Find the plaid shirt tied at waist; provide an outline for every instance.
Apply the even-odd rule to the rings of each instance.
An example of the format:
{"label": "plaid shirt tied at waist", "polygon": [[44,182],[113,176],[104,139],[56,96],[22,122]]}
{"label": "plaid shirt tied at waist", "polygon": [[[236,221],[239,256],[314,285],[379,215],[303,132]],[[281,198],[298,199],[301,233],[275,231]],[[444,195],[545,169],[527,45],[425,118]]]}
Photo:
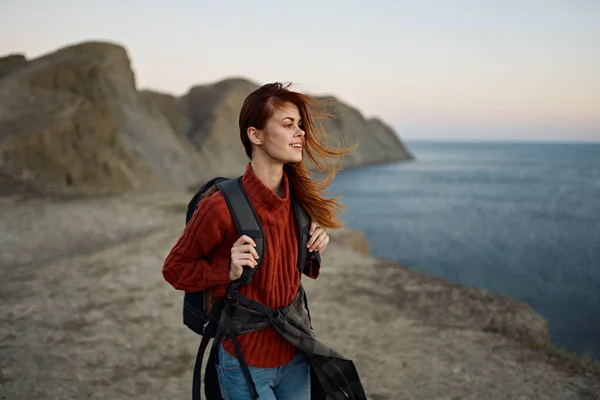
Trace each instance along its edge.
{"label": "plaid shirt tied at waist", "polygon": [[253,307],[231,306],[228,300],[222,314],[215,340],[215,345],[221,338],[232,338],[236,343],[235,336],[273,326],[281,336],[306,355],[311,368],[311,382],[313,399],[351,400],[361,400],[367,398],[353,361],[344,357],[315,338],[312,327],[304,289],[301,284],[298,292],[292,304],[278,309],[271,309],[259,303],[254,302],[242,296],[232,295],[232,300]]}

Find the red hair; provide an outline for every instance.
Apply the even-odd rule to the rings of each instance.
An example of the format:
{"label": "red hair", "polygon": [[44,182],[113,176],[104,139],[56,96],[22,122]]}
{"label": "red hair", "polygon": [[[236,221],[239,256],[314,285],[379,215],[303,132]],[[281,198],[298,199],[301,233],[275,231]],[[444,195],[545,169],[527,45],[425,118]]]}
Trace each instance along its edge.
{"label": "red hair", "polygon": [[334,147],[329,144],[331,137],[322,129],[321,118],[333,116],[326,112],[326,103],[317,100],[307,95],[289,90],[290,84],[285,85],[277,82],[263,85],[246,97],[241,109],[239,119],[240,137],[248,157],[252,159],[252,144],[248,137],[248,128],[253,127],[259,130],[264,129],[274,110],[282,106],[286,103],[292,103],[298,108],[302,122],[302,128],[305,133],[305,151],[308,158],[321,173],[322,179],[317,180],[310,176],[304,159],[297,163],[290,163],[283,165],[290,184],[290,191],[295,200],[306,210],[308,214],[324,228],[332,229],[339,228],[343,225],[337,214],[345,207],[335,198],[325,198],[321,195],[331,183],[338,171],[342,168],[341,163],[334,164],[330,162],[330,158],[342,156],[351,152],[356,146],[350,148]]}

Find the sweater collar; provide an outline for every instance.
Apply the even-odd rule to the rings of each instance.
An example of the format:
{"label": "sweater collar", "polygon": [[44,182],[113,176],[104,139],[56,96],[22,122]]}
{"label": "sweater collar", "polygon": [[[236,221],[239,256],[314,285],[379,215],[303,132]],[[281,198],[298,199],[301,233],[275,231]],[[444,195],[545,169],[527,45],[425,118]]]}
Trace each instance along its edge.
{"label": "sweater collar", "polygon": [[242,183],[246,192],[252,203],[256,207],[268,210],[274,210],[280,208],[288,208],[290,196],[289,191],[289,182],[285,171],[284,169],[282,182],[283,196],[279,197],[276,193],[266,186],[255,174],[250,163],[248,163],[244,174],[242,178]]}

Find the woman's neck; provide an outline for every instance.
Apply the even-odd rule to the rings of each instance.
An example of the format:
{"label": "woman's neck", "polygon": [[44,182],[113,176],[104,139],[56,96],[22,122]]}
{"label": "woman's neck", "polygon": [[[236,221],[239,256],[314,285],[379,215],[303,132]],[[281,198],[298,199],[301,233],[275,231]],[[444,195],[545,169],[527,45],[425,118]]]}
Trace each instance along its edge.
{"label": "woman's neck", "polygon": [[269,163],[257,157],[250,162],[253,172],[261,182],[279,196],[283,195],[282,183],[283,173],[283,164],[279,163]]}

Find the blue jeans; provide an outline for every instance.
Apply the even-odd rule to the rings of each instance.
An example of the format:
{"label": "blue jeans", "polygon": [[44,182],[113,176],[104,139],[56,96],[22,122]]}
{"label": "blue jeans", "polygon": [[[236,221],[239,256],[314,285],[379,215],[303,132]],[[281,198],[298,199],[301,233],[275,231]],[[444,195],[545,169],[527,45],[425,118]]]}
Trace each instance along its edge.
{"label": "blue jeans", "polygon": [[[261,368],[249,366],[250,373],[254,382],[260,400],[310,400],[310,367],[303,353],[298,352],[295,358],[287,364],[277,368]],[[217,368],[217,372],[222,395],[225,400],[240,400],[251,399],[249,387],[244,376],[237,358],[230,354],[219,344],[218,352],[219,364]]]}

